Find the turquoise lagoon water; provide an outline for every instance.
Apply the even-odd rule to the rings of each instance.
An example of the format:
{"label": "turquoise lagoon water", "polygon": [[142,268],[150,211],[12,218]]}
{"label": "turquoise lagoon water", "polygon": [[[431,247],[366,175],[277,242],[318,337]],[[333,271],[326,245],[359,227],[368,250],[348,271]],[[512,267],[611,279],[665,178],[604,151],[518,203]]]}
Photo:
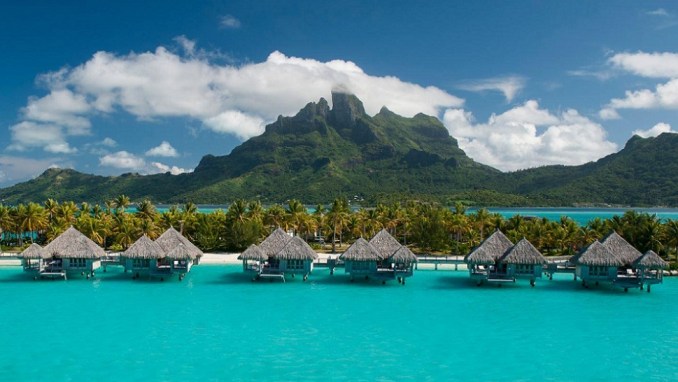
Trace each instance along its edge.
{"label": "turquoise lagoon water", "polygon": [[[646,213],[653,214],[663,221],[670,219],[678,219],[678,209],[668,208],[570,208],[566,207],[554,208],[543,207],[545,208],[488,208],[489,212],[498,213],[507,219],[517,215],[544,218],[553,221],[559,221],[562,216],[566,216],[572,219],[580,225],[585,225],[590,221],[596,218],[604,219],[608,219],[617,215],[620,216],[629,210],[633,210],[642,213]],[[476,212],[475,207],[467,211],[470,212]]]}
{"label": "turquoise lagoon water", "polygon": [[474,286],[465,272],[420,270],[403,286],[396,283],[350,282],[341,270],[331,277],[326,270],[316,270],[307,283],[297,279],[286,282],[252,282],[235,266],[198,266],[182,281],[133,281],[114,271],[99,275],[95,280],[37,281],[26,279],[18,267],[0,267],[0,345],[0,381],[156,381],[281,380],[448,381],[452,380],[501,381],[611,381],[615,380],[678,381],[678,279],[670,278],[649,293],[636,290],[627,292],[603,286],[586,290],[566,276],[540,281],[535,289],[524,283],[502,287]]}
{"label": "turquoise lagoon water", "polygon": [[[678,209],[672,208],[593,208],[571,207],[535,207],[531,208],[527,207],[518,207],[516,208],[488,208],[489,212],[498,213],[505,218],[509,218],[515,215],[538,217],[539,218],[546,218],[552,221],[559,221],[562,216],[568,216],[581,225],[584,225],[595,218],[608,219],[616,215],[622,216],[626,211],[633,210],[642,213],[654,214],[659,218],[663,220],[672,219],[678,219]],[[199,205],[198,210],[204,213],[210,213],[220,209],[226,211],[229,205]],[[163,212],[168,210],[168,206],[162,205],[158,207],[158,211]],[[314,206],[308,206],[306,210],[310,213],[315,211]],[[469,208],[467,212],[470,213],[475,212],[478,208]]]}

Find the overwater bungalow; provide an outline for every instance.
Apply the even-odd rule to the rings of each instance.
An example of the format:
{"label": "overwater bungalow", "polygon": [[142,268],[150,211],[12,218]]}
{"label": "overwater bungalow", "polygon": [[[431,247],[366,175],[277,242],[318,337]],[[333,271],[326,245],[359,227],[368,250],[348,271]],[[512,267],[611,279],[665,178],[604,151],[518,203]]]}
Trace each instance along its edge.
{"label": "overwater bungalow", "polygon": [[403,246],[385,229],[383,229],[375,235],[369,242],[379,253],[382,261],[386,260],[394,254],[398,250]]}
{"label": "overwater bungalow", "polygon": [[253,273],[257,274],[261,271],[264,264],[268,258],[260,248],[256,245],[252,244],[243,252],[239,255],[237,259],[243,261],[243,271],[247,273]]}
{"label": "overwater bungalow", "polygon": [[338,258],[344,262],[345,272],[351,275],[351,282],[357,276],[362,277],[380,279],[384,284],[386,280],[395,279],[404,284],[404,279],[413,275],[414,264],[417,262],[416,256],[406,247],[402,245],[383,228],[369,242],[362,238],[360,238],[355,242]]}
{"label": "overwater bungalow", "polygon": [[629,243],[621,236],[614,231],[613,231],[600,241],[615,257],[620,258],[624,262],[623,266],[630,270],[633,262],[634,262],[639,258],[644,255]]}
{"label": "overwater bungalow", "polygon": [[405,278],[413,276],[414,266],[417,262],[417,257],[407,246],[402,246],[392,255],[387,259],[394,271],[394,274],[399,283],[405,284]]}
{"label": "overwater bungalow", "polygon": [[38,277],[40,272],[43,270],[47,263],[51,259],[51,255],[47,252],[41,246],[36,243],[33,243],[20,254],[22,265],[23,270],[31,274],[36,278]]}
{"label": "overwater bungalow", "polygon": [[576,266],[574,274],[582,280],[582,285],[586,287],[589,282],[594,282],[597,284],[600,282],[614,282],[617,278],[617,272],[619,268],[624,266],[624,262],[621,258],[616,256],[611,252],[600,241],[594,241],[592,244],[585,248],[578,254],[569,260]]}
{"label": "overwater bungalow", "polygon": [[277,265],[277,270],[269,266],[269,271],[274,272],[278,272],[282,274],[290,274],[294,277],[295,273],[303,276],[303,281],[307,280],[313,269],[313,261],[318,258],[317,254],[304,240],[296,236],[290,239],[285,246],[277,253],[268,259]]}
{"label": "overwater bungalow", "polygon": [[188,273],[193,265],[199,263],[200,258],[204,253],[171,226],[155,241],[163,250],[165,256],[158,261],[157,268],[150,275],[160,277],[161,279],[178,273],[180,281]]}
{"label": "overwater bungalow", "polygon": [[385,282],[386,280],[397,279],[400,283],[403,279],[403,277],[408,277],[412,275],[402,271],[400,276],[396,275],[393,263],[389,259],[399,250],[403,247],[386,229],[382,229],[368,242],[378,251],[380,259],[377,263],[377,271],[372,276]]}
{"label": "overwater bungalow", "polygon": [[134,278],[138,278],[143,275],[148,276],[157,271],[160,260],[165,257],[165,252],[159,244],[153,241],[148,236],[144,235],[120,255],[120,261],[124,268],[125,272],[131,272]]}
{"label": "overwater bungalow", "polygon": [[633,263],[633,268],[637,270],[641,283],[641,290],[643,285],[647,285],[647,292],[651,292],[651,285],[658,284],[663,282],[663,270],[668,268],[668,263],[653,251],[649,250]]}
{"label": "overwater bungalow", "polygon": [[508,263],[502,263],[499,259],[513,247],[513,243],[498,229],[493,234],[488,237],[477,247],[472,252],[465,256],[464,260],[467,265],[471,279],[475,281],[477,285],[481,285],[485,281],[498,283],[509,282],[515,282],[515,278],[508,275]]}
{"label": "overwater bungalow", "polygon": [[622,288],[626,291],[630,288],[642,288],[642,281],[639,275],[638,270],[633,267],[633,263],[644,255],[630,244],[621,236],[612,230],[601,242],[606,249],[623,262],[617,269],[617,275],[614,281],[614,285]]}
{"label": "overwater bungalow", "polygon": [[282,279],[284,282],[284,272],[281,272],[280,267],[280,260],[275,257],[293,238],[278,227],[258,245],[259,249],[267,257],[260,269],[256,278],[267,277],[273,277]]}
{"label": "overwater bungalow", "polygon": [[361,277],[369,277],[369,276],[377,273],[377,264],[381,262],[382,258],[378,250],[371,244],[363,238],[359,238],[343,253],[339,257],[340,260],[344,262],[344,267],[345,273],[351,275],[351,281],[353,281],[356,276]]}
{"label": "overwater bungalow", "polygon": [[80,275],[90,278],[101,265],[100,259],[106,255],[103,249],[87,237],[74,228],[71,227],[64,232],[47,245],[44,249],[51,258],[40,273],[41,277],[62,277]]}
{"label": "overwater bungalow", "polygon": [[544,264],[546,263],[546,259],[525,237],[512,247],[499,259],[499,263],[506,266],[506,277],[517,279],[528,279],[533,287],[537,278],[541,278]]}

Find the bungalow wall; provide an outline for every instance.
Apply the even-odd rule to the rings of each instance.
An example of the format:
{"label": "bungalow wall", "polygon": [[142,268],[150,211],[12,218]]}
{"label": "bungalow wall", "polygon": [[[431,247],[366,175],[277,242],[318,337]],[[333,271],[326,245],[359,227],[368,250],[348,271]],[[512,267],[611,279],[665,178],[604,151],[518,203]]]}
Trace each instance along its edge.
{"label": "bungalow wall", "polygon": [[299,274],[307,275],[311,273],[313,269],[313,261],[307,259],[305,260],[279,260],[278,270],[282,273]]}
{"label": "bungalow wall", "polygon": [[377,273],[377,261],[345,261],[344,264],[345,269],[345,273],[353,275],[369,275]]}
{"label": "bungalow wall", "polygon": [[542,277],[543,268],[543,264],[508,264],[507,271],[507,276],[512,277],[526,279],[531,279],[531,280]]}
{"label": "bungalow wall", "polygon": [[124,268],[126,272],[130,272],[144,274],[148,274],[156,269],[157,269],[158,259],[128,258],[123,258],[122,261]]}
{"label": "bungalow wall", "polygon": [[617,277],[617,272],[618,268],[613,266],[597,266],[577,265],[575,269],[575,273],[577,277],[585,281],[614,281]]}

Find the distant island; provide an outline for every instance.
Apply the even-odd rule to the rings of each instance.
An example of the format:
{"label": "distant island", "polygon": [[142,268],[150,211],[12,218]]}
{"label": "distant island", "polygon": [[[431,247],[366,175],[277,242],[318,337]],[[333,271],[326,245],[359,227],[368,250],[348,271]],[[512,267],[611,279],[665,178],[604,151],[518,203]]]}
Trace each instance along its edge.
{"label": "distant island", "polygon": [[437,118],[421,114],[407,119],[384,108],[374,116],[367,115],[360,100],[351,94],[332,93],[332,109],[324,98],[308,104],[293,117],[281,117],[266,127],[262,135],[249,139],[225,156],[205,155],[192,173],[178,175],[162,174],[150,175],[128,174],[111,177],[91,175],[68,169],[49,169],[35,179],[0,190],[0,200],[6,204],[38,202],[48,199],[101,203],[123,193],[133,200],[151,199],[154,203],[172,203],[225,204],[237,199],[256,199],[266,204],[281,203],[294,199],[313,205],[342,196],[363,205],[410,200],[430,201],[452,206],[457,201],[474,206],[572,206],[577,205],[678,206],[678,134],[665,133],[655,138],[632,137],[620,152],[580,166],[549,166],[507,173],[476,162],[467,156]]}

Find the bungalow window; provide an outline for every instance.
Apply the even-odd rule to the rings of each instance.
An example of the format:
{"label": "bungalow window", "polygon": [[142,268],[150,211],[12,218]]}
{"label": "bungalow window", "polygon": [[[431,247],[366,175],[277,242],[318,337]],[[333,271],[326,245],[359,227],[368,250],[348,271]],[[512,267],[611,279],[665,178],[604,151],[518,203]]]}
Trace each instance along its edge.
{"label": "bungalow window", "polygon": [[528,264],[518,264],[516,270],[517,273],[522,274],[530,274],[534,272],[534,265]]}
{"label": "bungalow window", "polygon": [[148,259],[133,259],[133,267],[138,268],[148,268],[150,265],[150,260]]}
{"label": "bungalow window", "polygon": [[303,260],[294,259],[296,260],[289,260],[287,265],[288,269],[292,269],[299,270],[304,268]]}
{"label": "bungalow window", "polygon": [[77,268],[85,268],[86,266],[86,259],[82,258],[74,258],[70,259],[70,267]]}
{"label": "bungalow window", "polygon": [[353,269],[358,270],[365,270],[369,269],[369,262],[359,261],[357,262],[353,262],[352,267]]}

